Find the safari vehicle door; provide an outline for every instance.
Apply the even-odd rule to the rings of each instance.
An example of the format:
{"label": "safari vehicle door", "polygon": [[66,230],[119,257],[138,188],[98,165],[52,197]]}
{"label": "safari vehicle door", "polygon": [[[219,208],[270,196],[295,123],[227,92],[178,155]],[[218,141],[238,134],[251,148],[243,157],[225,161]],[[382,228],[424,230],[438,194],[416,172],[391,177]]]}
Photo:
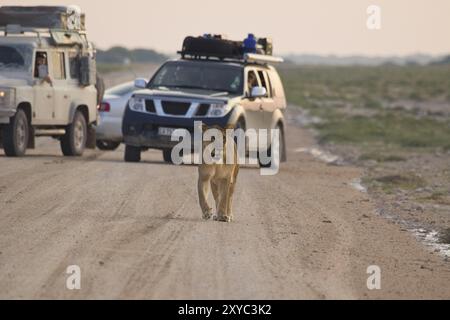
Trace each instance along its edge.
{"label": "safari vehicle door", "polygon": [[70,104],[70,93],[71,87],[68,83],[67,79],[67,75],[66,52],[62,50],[54,50],[51,55],[51,62],[53,71],[52,76],[55,98],[55,107],[54,116],[56,124],[66,124],[69,118]]}

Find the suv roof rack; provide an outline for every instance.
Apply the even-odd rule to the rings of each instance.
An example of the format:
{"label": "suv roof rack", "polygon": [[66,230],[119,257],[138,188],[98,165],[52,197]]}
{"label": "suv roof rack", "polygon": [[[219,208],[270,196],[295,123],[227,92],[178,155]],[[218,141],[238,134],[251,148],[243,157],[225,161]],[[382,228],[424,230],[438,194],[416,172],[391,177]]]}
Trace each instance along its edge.
{"label": "suv roof rack", "polygon": [[186,37],[184,41],[182,50],[177,52],[182,56],[182,59],[191,60],[205,60],[226,61],[230,62],[262,64],[283,62],[282,58],[272,56],[272,42],[270,39],[266,38],[259,39],[255,44],[253,52],[248,52],[243,41],[235,41],[224,39],[219,35],[212,36],[210,35],[206,35],[201,37]]}
{"label": "suv roof rack", "polygon": [[244,61],[247,63],[280,63],[284,62],[284,59],[280,57],[277,57],[259,54],[255,54],[247,53],[248,54],[244,54]]}

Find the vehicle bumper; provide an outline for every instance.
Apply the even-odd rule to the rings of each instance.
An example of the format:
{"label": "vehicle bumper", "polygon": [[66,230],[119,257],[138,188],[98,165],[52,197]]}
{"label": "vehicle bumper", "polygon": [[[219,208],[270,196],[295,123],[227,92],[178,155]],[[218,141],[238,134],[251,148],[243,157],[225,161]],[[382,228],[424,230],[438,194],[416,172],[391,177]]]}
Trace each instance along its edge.
{"label": "vehicle bumper", "polygon": [[123,140],[122,131],[122,118],[117,117],[113,117],[99,113],[98,124],[96,127],[96,136],[97,140],[104,140],[109,141],[120,142]]}
{"label": "vehicle bumper", "polygon": [[122,131],[125,144],[137,147],[141,147],[159,149],[168,149],[175,146],[180,142],[176,141],[171,141],[171,137],[167,136],[160,136],[158,133],[159,127],[163,127],[181,129],[187,129],[192,135],[194,132],[194,125],[197,120],[208,126],[218,125],[216,126],[224,127],[230,123],[232,112],[221,118],[197,117],[193,118],[171,117],[167,117],[132,111],[127,107],[123,118]]}

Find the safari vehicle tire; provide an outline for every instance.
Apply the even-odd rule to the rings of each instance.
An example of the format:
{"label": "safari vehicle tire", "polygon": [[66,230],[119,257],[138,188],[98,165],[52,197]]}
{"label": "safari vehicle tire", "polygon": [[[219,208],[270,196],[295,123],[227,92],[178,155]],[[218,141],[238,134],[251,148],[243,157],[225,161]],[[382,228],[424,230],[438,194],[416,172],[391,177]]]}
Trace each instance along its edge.
{"label": "safari vehicle tire", "polygon": [[22,109],[18,109],[15,115],[10,119],[10,124],[3,126],[2,131],[3,148],[6,156],[11,157],[20,157],[25,155],[29,139],[30,129],[28,119],[25,113]]}
{"label": "safari vehicle tire", "polygon": [[109,141],[103,140],[97,140],[96,143],[97,148],[104,151],[113,151],[117,149],[120,145],[120,142]]}
{"label": "safari vehicle tire", "polygon": [[141,148],[128,145],[126,145],[125,150],[125,154],[124,158],[125,162],[140,162],[141,158]]}
{"label": "safari vehicle tire", "polygon": [[[280,130],[280,150],[279,154],[280,158],[280,163],[285,162],[286,162],[287,158],[286,149],[285,138],[284,131],[280,125],[279,124],[274,128]],[[259,156],[259,151],[258,153],[258,161],[261,168],[270,168],[272,164],[270,161],[268,164],[263,164]],[[271,157],[272,153],[271,146],[266,154],[270,157]]]}
{"label": "safari vehicle tire", "polygon": [[86,145],[87,137],[87,127],[86,120],[84,116],[80,111],[76,111],[72,123],[66,127],[66,131],[65,135],[61,137],[60,143],[62,152],[63,152],[64,156],[81,156],[83,153]]}

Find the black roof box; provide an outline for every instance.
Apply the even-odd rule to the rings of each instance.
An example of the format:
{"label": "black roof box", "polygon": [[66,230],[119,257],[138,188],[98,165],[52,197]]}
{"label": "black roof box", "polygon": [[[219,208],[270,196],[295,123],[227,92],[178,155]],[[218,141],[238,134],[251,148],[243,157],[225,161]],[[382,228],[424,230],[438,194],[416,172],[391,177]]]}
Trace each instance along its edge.
{"label": "black roof box", "polygon": [[208,58],[213,57],[221,59],[243,59],[243,41],[234,41],[222,39],[220,36],[196,37],[189,36],[184,39],[182,51],[179,52],[183,57],[188,56],[195,58],[199,58],[204,57]]}

